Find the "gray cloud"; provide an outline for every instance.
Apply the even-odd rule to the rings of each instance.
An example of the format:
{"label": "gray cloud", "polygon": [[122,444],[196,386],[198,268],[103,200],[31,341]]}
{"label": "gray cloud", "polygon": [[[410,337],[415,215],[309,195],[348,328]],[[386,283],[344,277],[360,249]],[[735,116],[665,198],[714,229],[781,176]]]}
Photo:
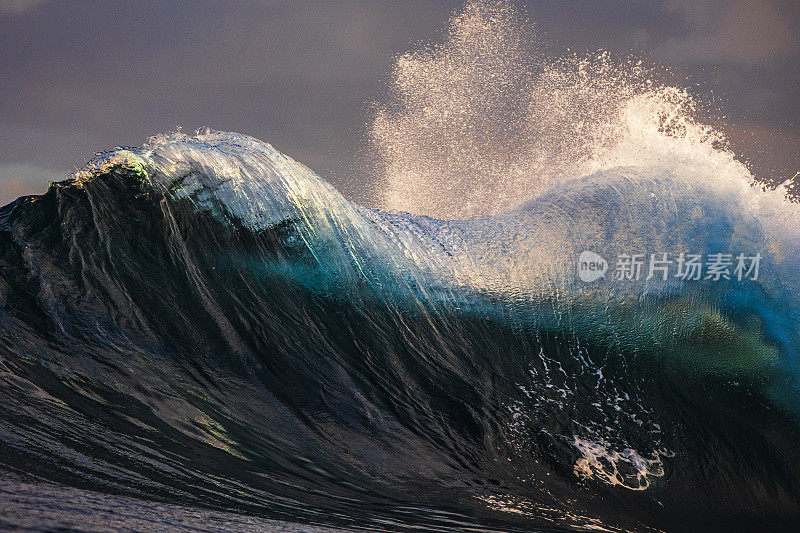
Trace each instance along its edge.
{"label": "gray cloud", "polygon": [[[141,143],[147,136],[184,126],[186,130],[205,125],[248,133],[271,143],[330,178],[343,192],[365,201],[371,178],[357,163],[362,136],[370,119],[369,103],[383,98],[393,59],[423,42],[441,39],[449,16],[462,3],[456,0],[36,2],[34,0],[0,0],[0,164],[54,170],[55,177],[64,177],[100,150]],[[639,53],[672,67],[676,83],[688,84],[702,98],[713,93],[719,113],[732,118],[746,160],[762,161],[765,169],[779,170],[798,166],[796,150],[775,142],[774,153],[765,158],[747,130],[781,132],[781,138],[796,138],[800,126],[800,61],[796,35],[800,35],[798,3],[667,0],[667,2],[525,2],[541,36],[555,54],[568,47],[576,50],[608,49],[620,55]],[[22,183],[44,191],[49,170],[38,177],[31,173],[0,190],[0,203],[11,201]]]}
{"label": "gray cloud", "polygon": [[668,0],[665,5],[666,11],[678,14],[683,20],[690,32],[669,39],[658,48],[659,52],[666,57],[681,63],[708,63],[723,62],[751,66],[796,55],[800,49],[796,28],[792,28],[792,19],[786,15],[793,7],[765,0],[740,0],[723,4],[706,0]]}
{"label": "gray cloud", "polygon": [[15,164],[0,164],[0,197],[6,198],[10,200],[23,195],[34,194],[40,191],[42,182],[55,181],[62,178],[59,172],[48,169],[41,168],[22,163]]}
{"label": "gray cloud", "polygon": [[11,14],[20,14],[35,8],[46,3],[49,0],[0,0],[0,13]]}

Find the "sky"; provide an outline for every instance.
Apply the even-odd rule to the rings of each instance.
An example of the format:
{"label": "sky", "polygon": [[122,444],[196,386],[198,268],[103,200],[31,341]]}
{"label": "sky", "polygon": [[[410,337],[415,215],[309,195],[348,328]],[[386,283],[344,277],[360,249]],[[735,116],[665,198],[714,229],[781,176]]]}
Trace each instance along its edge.
{"label": "sky", "polygon": [[[173,1],[101,2],[30,0],[0,0],[0,206],[24,194],[45,192],[48,182],[64,179],[98,152],[120,146],[139,146],[151,135],[180,128],[188,132],[203,126],[249,134],[263,140],[315,170],[351,198],[369,203],[369,174],[359,170],[358,160],[375,102],[385,100],[392,66],[399,55],[444,38],[449,17],[463,4],[452,0],[232,1],[198,2]],[[633,54],[654,65],[669,67],[673,81],[708,103],[708,120],[726,133],[736,154],[765,179],[791,178],[800,168],[800,2],[793,0],[522,1],[517,1],[553,54],[605,50],[622,57]]]}

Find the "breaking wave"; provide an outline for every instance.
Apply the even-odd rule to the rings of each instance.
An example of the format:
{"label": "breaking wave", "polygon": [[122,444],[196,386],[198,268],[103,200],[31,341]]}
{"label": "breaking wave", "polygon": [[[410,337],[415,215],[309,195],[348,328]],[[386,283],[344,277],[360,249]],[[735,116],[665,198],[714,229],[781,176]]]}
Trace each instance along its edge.
{"label": "breaking wave", "polygon": [[[505,3],[471,3],[453,19],[445,43],[400,58],[395,73],[395,101],[377,109],[372,135],[378,159],[384,211],[355,205],[306,167],[257,139],[234,133],[207,130],[154,136],[142,146],[103,152],[68,180],[52,184],[46,194],[21,198],[0,210],[0,473],[4,492],[15,495],[0,524],[20,525],[42,490],[72,498],[75,492],[97,494],[141,517],[166,512],[245,528],[276,527],[274,520],[340,528],[452,530],[678,530],[698,524],[740,528],[763,523],[787,527],[800,517],[800,454],[796,446],[800,411],[798,206],[785,199],[785,190],[762,187],[725,147],[722,136],[692,119],[692,100],[684,91],[655,85],[638,63],[614,64],[609,56],[532,62],[520,16]],[[725,275],[678,276],[678,257],[722,255],[731,261]],[[643,276],[615,269],[614,259],[644,257]],[[591,279],[581,278],[581,254],[588,251],[603,271]],[[734,271],[739,256],[760,261],[758,271]],[[663,276],[646,271],[656,257],[671,261]]]}

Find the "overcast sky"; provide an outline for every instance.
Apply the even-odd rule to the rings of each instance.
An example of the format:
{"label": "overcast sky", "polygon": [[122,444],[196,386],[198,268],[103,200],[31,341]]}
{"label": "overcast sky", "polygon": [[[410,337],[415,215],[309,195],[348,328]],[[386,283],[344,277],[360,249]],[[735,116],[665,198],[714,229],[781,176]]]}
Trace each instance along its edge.
{"label": "overcast sky", "polygon": [[[48,181],[63,179],[97,152],[119,145],[139,145],[150,135],[182,127],[187,132],[204,125],[254,135],[313,168],[351,197],[365,201],[365,176],[351,171],[370,116],[368,104],[383,99],[391,66],[397,55],[442,38],[449,17],[462,3],[450,0],[246,1],[229,2],[0,0],[0,206],[22,194],[44,192]],[[579,51],[605,49],[621,55],[638,54],[655,64],[670,66],[678,82],[715,105],[737,154],[751,162],[759,175],[791,177],[800,167],[800,2],[756,0],[662,0],[630,2],[552,0],[521,3],[556,54],[567,47]]]}

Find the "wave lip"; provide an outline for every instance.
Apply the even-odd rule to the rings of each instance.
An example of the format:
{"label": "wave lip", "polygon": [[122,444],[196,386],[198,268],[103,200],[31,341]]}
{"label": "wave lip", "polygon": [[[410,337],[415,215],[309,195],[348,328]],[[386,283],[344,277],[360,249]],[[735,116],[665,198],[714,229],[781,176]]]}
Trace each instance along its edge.
{"label": "wave lip", "polygon": [[99,155],[75,176],[80,180],[86,180],[91,176],[118,165],[129,166],[142,172],[153,185],[176,199],[188,199],[201,208],[222,216],[234,217],[240,223],[258,231],[292,217],[317,218],[312,211],[320,207],[346,203],[339,193],[305,166],[280,153],[270,145],[244,135],[205,128],[197,131],[193,136],[177,133],[154,136],[142,147],[116,150]]}

